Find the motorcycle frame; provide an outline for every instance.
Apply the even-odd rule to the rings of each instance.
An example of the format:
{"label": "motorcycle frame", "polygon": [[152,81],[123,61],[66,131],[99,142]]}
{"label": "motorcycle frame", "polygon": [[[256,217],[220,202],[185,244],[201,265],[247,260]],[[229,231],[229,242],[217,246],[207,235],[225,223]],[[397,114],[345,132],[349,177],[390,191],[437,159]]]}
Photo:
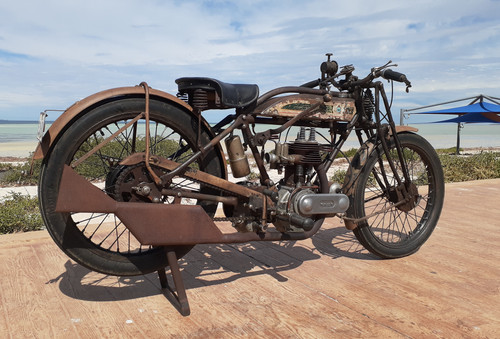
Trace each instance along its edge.
{"label": "motorcycle frame", "polygon": [[[101,191],[98,192],[90,188],[91,185],[69,169],[65,169],[61,183],[61,197],[56,210],[63,212],[94,212],[97,206],[88,200],[101,201],[105,212],[112,212],[127,220],[126,225],[143,245],[174,245],[208,243],[235,243],[255,241],[300,240],[308,238],[315,234],[323,223],[316,221],[311,231],[282,233],[273,231],[223,234],[201,208],[178,205],[160,210],[158,204],[139,204],[115,202]],[[251,151],[261,175],[261,184],[269,186],[273,184],[270,180],[261,155],[257,147],[262,145],[274,135],[282,132],[292,125],[312,125],[303,121],[328,99],[328,91],[324,89],[313,89],[301,87],[283,87],[271,91],[258,98],[257,107],[277,95],[289,93],[314,94],[318,96],[317,102],[291,119],[278,120],[259,117],[254,113],[255,108],[237,109],[235,115],[227,115],[215,128],[215,137],[207,144],[181,164],[165,159],[159,159],[149,154],[136,153],[122,161],[121,165],[133,165],[143,162],[152,173],[151,164],[165,168],[170,172],[160,177],[152,176],[157,184],[168,182],[176,175],[181,174],[191,176],[197,180],[247,198],[257,196],[263,203],[260,224],[267,227],[267,195],[201,171],[187,172],[188,166],[204,154],[220,144],[221,140],[238,129],[242,130],[244,139]],[[395,126],[390,110],[390,106],[382,84],[378,81],[370,86],[375,88],[375,122],[363,119],[364,111],[359,104],[363,88],[356,88],[353,94],[356,100],[358,111],[350,123],[328,122],[328,127],[341,131],[340,139],[332,146],[333,150],[324,166],[322,173],[326,172],[351,132],[355,129],[361,145],[365,142],[362,137],[361,130],[365,133],[368,139],[374,139],[381,142],[391,168],[395,168],[389,152],[386,140],[389,133],[396,136],[398,131]],[[183,224],[174,231],[167,232],[163,227],[155,226],[164,223],[166,213],[174,207],[183,210],[176,224]],[[146,100],[145,111],[139,114],[116,134],[127,128],[143,117],[149,124],[149,87],[142,83]],[[250,128],[251,124],[262,122],[281,125],[276,128],[253,134]],[[197,197],[207,200],[235,204],[233,200],[222,197],[201,194]],[[197,215],[205,221],[201,231],[198,223],[186,227],[186,222],[189,218],[189,214]],[[85,158],[96,152],[113,138],[113,134],[81,158]],[[383,125],[380,109],[380,97],[382,97],[389,126]],[[74,190],[88,193],[74,195],[65,188],[70,187]],[[397,140],[398,155],[402,160],[402,153]],[[82,199],[81,196],[94,196],[96,199]],[[81,162],[80,160],[70,165],[74,168]],[[327,127],[321,120],[315,124]],[[349,220],[350,224],[356,224],[359,220]],[[148,215],[148,222],[144,222],[144,215]],[[383,175],[385,183],[388,187],[387,178]],[[152,226],[144,228],[144,224]],[[398,177],[398,183],[403,182]]]}

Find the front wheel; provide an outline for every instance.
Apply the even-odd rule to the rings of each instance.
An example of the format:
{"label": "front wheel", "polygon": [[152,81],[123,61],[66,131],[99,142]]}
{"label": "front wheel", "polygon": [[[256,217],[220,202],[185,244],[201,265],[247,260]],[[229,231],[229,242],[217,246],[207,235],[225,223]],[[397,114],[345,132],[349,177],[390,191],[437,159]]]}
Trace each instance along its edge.
{"label": "front wheel", "polygon": [[[406,256],[416,252],[429,237],[436,225],[442,209],[444,197],[444,180],[442,168],[438,157],[432,146],[421,136],[411,133],[402,133],[398,135],[401,144],[404,161],[400,162],[396,151],[394,137],[389,142],[390,155],[394,162],[398,176],[403,179],[402,166],[406,166],[411,182],[398,184],[395,175],[388,163],[381,144],[375,145],[373,151],[366,143],[353,160],[353,167],[345,181],[354,183],[348,193],[351,204],[346,216],[357,223],[354,233],[359,242],[372,253],[382,258],[397,258]],[[369,155],[365,159],[362,155]]]}

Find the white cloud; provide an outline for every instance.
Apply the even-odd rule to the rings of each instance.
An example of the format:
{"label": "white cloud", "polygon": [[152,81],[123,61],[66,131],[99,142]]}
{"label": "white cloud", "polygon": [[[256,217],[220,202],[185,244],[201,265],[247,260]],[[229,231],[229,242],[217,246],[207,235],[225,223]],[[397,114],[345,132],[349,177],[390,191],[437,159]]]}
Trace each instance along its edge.
{"label": "white cloud", "polygon": [[[500,9],[500,2],[485,0],[472,1],[461,0],[405,2],[377,1],[376,6],[366,1],[215,1],[140,1],[136,0],[80,1],[4,1],[0,5],[0,89],[0,118],[32,118],[31,112],[46,109],[51,103],[64,106],[83,96],[108,87],[132,85],[144,80],[164,90],[175,91],[175,77],[191,75],[219,77],[223,80],[258,83],[264,91],[282,85],[299,84],[319,76],[318,67],[326,52],[333,52],[340,64],[354,64],[361,75],[391,59],[400,65],[400,71],[407,72],[414,84],[414,92],[402,100],[432,103],[440,94],[459,98],[467,91],[488,91],[493,96],[500,91],[500,72],[497,57],[500,53],[498,13]],[[15,110],[16,116],[7,116]]]}

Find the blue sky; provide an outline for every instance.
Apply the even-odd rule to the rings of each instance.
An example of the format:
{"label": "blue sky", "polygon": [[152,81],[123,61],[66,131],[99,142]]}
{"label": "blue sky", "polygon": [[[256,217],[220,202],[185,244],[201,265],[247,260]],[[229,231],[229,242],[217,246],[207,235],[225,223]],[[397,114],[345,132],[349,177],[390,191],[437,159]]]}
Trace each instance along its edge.
{"label": "blue sky", "polygon": [[[340,65],[354,64],[357,74],[364,76],[372,67],[384,64],[390,59],[399,64],[398,71],[406,73],[414,86],[408,95],[401,84],[395,87],[394,110],[398,116],[400,108],[412,108],[482,94],[500,97],[500,0],[346,1],[311,0],[285,1],[193,1],[80,0],[68,1],[18,1],[0,2],[0,119],[21,120],[36,120],[40,111],[47,109],[65,109],[75,101],[106,88],[135,85],[145,80],[153,87],[176,94],[175,78],[186,76],[209,76],[228,82],[257,83],[262,93],[275,87],[300,84],[318,77],[320,64],[326,52],[332,52]],[[208,114],[208,121],[217,121],[217,115]],[[49,119],[55,119],[58,114],[52,114]],[[410,122],[419,120],[412,116]]]}

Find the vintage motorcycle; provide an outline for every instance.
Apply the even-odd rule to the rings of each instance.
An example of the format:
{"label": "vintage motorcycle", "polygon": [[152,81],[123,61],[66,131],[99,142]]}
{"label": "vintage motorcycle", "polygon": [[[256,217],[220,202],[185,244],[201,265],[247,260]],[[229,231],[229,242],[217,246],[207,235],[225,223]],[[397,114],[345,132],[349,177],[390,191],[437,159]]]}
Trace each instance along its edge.
{"label": "vintage motorcycle", "polygon": [[[327,53],[327,61],[320,63],[321,77],[300,86],[276,88],[260,96],[258,85],[225,83],[211,78],[181,78],[176,80],[178,91],[177,97],[151,88],[145,82],[137,86],[112,89],[95,94],[73,104],[48,128],[35,152],[34,159],[43,159],[39,184],[40,209],[48,231],[59,247],[71,258],[89,269],[106,274],[125,276],[161,271],[170,264],[173,274],[178,271],[177,260],[197,244],[297,240],[313,237],[327,217],[339,216],[365,248],[381,258],[399,258],[416,252],[428,238],[438,222],[444,199],[444,180],[440,161],[433,147],[411,127],[395,125],[391,113],[391,103],[379,78],[405,83],[407,92],[411,85],[404,74],[393,71],[391,62],[375,68],[362,80],[353,74],[355,68],[351,65],[340,67]],[[353,132],[361,146],[355,155],[347,160],[348,167],[343,180],[328,181],[336,160],[344,154],[341,148]],[[230,114],[212,127],[201,115],[207,109],[235,109],[235,114]],[[252,166],[258,171],[258,182],[246,179]],[[233,177],[241,180],[228,180],[227,160]],[[159,274],[164,287],[166,276]]]}

